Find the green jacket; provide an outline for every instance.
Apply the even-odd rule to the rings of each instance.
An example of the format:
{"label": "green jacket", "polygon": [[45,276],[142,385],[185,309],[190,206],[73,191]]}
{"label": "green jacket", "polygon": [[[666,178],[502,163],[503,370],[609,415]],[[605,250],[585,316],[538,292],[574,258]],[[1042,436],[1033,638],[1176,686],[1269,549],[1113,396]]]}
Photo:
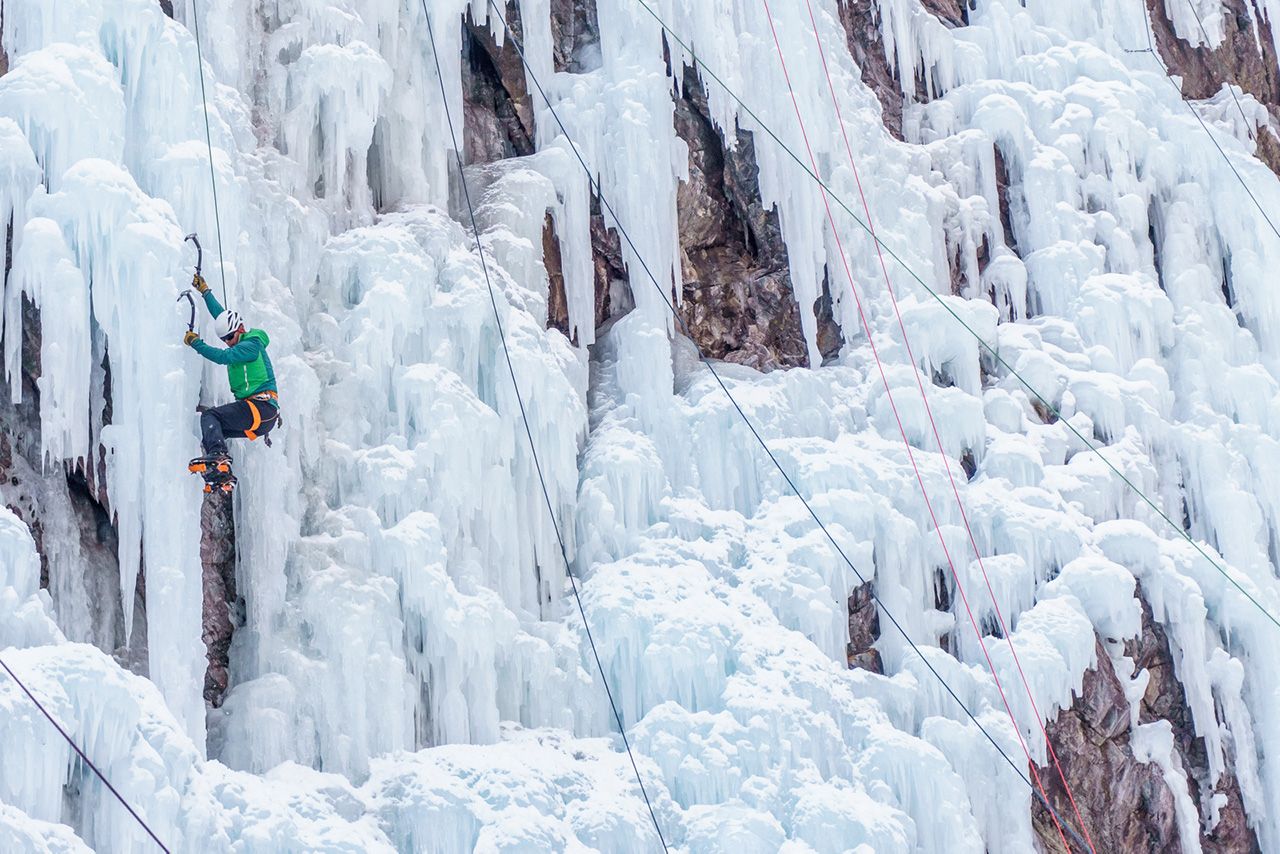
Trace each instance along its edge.
{"label": "green jacket", "polygon": [[[267,350],[269,339],[266,331],[254,328],[247,331],[235,346],[228,348],[221,348],[210,345],[201,340],[196,340],[192,346],[202,356],[209,361],[226,366],[231,391],[238,400],[267,391],[277,391],[274,372]],[[224,310],[211,290],[203,294],[208,311],[215,317]]]}

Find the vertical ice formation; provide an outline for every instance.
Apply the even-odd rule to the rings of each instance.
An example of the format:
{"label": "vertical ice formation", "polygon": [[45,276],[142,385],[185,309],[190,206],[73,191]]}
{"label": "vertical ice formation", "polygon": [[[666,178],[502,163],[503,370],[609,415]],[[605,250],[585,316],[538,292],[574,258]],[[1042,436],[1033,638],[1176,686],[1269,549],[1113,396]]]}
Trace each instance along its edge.
{"label": "vertical ice formation", "polygon": [[[264,770],[296,750],[288,744],[261,743],[262,730],[276,731],[275,714],[315,727],[288,735],[307,760],[354,774],[364,774],[370,756],[426,744],[495,741],[501,719],[539,725],[602,727],[598,696],[579,687],[581,668],[559,625],[542,621],[562,608],[563,561],[543,501],[506,368],[482,272],[464,231],[436,209],[413,209],[333,238],[325,250],[307,339],[314,352],[345,352],[347,363],[319,364],[315,430],[325,443],[302,454],[313,484],[312,521],[287,570],[300,593],[279,603],[273,631],[239,648],[245,673],[263,672],[229,694],[228,762]],[[489,223],[484,239],[512,268],[538,272],[530,289],[490,262],[490,272],[556,513],[567,519],[577,484],[576,453],[585,413],[581,399],[586,367],[558,332],[544,332],[546,274],[519,255],[535,249],[502,224],[502,211],[520,212],[502,197],[507,176],[479,197]],[[548,703],[541,692],[558,683],[557,703]],[[290,677],[282,694],[277,672]]]}
{"label": "vertical ice formation", "polygon": [[[0,215],[13,221],[13,257],[3,302],[6,365],[17,376],[23,295],[41,310],[41,446],[52,464],[107,452],[108,494],[121,533],[122,603],[145,569],[151,685],[87,646],[66,645],[38,588],[38,559],[18,520],[0,515],[0,645],[167,841],[228,850],[252,838],[281,849],[450,850],[489,846],[651,851],[654,841],[571,602],[472,239],[460,219],[436,71],[419,3],[175,3],[179,23],[201,16],[226,268],[218,267],[193,37],[149,0],[6,6],[3,41],[13,67],[0,81]],[[1280,799],[1272,626],[1067,428],[1075,427],[1276,614],[1278,299],[1264,282],[1280,248],[1257,224],[1249,200],[1150,58],[1122,52],[1146,39],[1141,4],[983,0],[951,31],[915,0],[879,2],[885,48],[904,85],[906,142],[891,140],[847,50],[835,0],[823,0],[816,19],[879,234],[903,259],[889,266],[948,455],[976,466],[961,494],[1038,709],[1049,718],[1071,703],[1102,639],[1140,633],[1139,588],[1167,633],[1214,784],[1231,765],[1264,850],[1275,848]],[[599,55],[577,72],[554,72],[548,2],[518,6],[529,61],[616,212],[637,309],[595,337],[587,182],[549,108],[534,94],[537,154],[467,171],[494,293],[541,463],[607,675],[668,840],[696,851],[726,846],[1020,851],[1034,846],[1029,794],[886,621],[878,644],[888,676],[845,669],[846,597],[857,582],[674,328],[640,261],[666,294],[680,273],[675,193],[688,157],[672,126],[672,87],[660,28],[634,0],[599,0]],[[1021,755],[976,640],[936,572],[946,564],[842,280],[831,276],[835,315],[851,338],[837,364],[815,371],[722,370],[740,405],[858,571],[1006,752]],[[198,497],[178,473],[196,446],[194,404],[225,400],[221,377],[177,344],[187,229],[205,235],[210,281],[270,336],[286,412],[275,450],[238,449],[240,581],[247,612],[233,649],[233,687],[206,734],[200,695]],[[708,82],[709,112],[719,128],[754,132],[763,204],[777,205],[810,355],[817,353],[814,305],[826,271],[842,269],[816,186],[761,123],[806,160],[761,3],[656,3],[705,63],[750,100],[756,119]],[[43,823],[63,821],[91,848],[127,851],[144,837],[7,680],[0,684],[0,831],[74,851],[78,840]],[[857,198],[807,16],[779,7],[775,27],[824,180],[852,207]],[[929,426],[868,238],[840,208],[834,212],[912,443],[931,448]],[[986,631],[994,613],[937,453],[917,454],[946,541]],[[430,4],[449,110],[462,127],[461,15],[502,34],[485,1]],[[573,343],[549,329],[540,230],[549,211],[562,244]],[[1046,759],[1005,638],[986,638],[1036,761]],[[1280,189],[1232,125],[1220,140],[1264,206],[1280,210]],[[908,267],[1062,413],[1058,421],[905,273]],[[1134,744],[1173,781],[1178,761],[1166,732],[1143,724]],[[1199,791],[1175,787],[1184,846],[1194,851]],[[692,56],[666,38],[674,80]],[[110,367],[112,423],[103,423],[104,362]]]}
{"label": "vertical ice formation", "polygon": [[0,565],[4,574],[0,576],[0,611],[5,617],[3,632],[0,636],[4,648],[34,646],[56,642],[62,639],[61,633],[47,615],[48,595],[39,589],[40,562],[31,536],[25,525],[11,512],[6,509],[0,512]]}

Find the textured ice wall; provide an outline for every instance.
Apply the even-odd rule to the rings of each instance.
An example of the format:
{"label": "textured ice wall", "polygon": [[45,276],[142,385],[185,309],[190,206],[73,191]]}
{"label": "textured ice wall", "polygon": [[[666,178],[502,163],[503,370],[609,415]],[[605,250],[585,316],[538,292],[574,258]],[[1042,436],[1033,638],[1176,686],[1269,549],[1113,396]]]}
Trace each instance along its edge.
{"label": "textured ice wall", "polygon": [[[22,322],[20,299],[23,292],[43,310],[42,439],[48,458],[96,461],[99,442],[108,456],[107,491],[118,521],[125,625],[131,625],[133,589],[140,565],[145,565],[153,606],[149,671],[190,733],[200,739],[205,728],[200,697],[199,584],[196,530],[186,520],[198,511],[198,498],[173,476],[195,445],[193,410],[198,392],[196,376],[181,372],[182,351],[173,341],[171,306],[182,236],[170,204],[149,196],[136,179],[163,182],[164,168],[144,169],[165,148],[167,134],[182,123],[183,110],[160,116],[184,94],[183,75],[155,71],[167,67],[180,73],[178,29],[151,15],[90,8],[66,17],[34,6],[8,12],[4,40],[13,67],[0,86],[0,112],[27,137],[28,147],[15,142],[6,160],[18,155],[18,181],[5,184],[4,194],[28,194],[2,206],[14,210],[13,269],[5,290],[5,341],[15,397],[21,393],[14,369]],[[108,426],[102,422],[100,369],[105,352],[112,353],[114,418]]]}
{"label": "textured ice wall", "polygon": [[[1219,576],[1215,561],[1275,614],[1275,525],[1268,483],[1274,463],[1274,300],[1262,274],[1280,250],[1244,191],[1151,58],[1123,52],[1145,34],[1141,4],[982,3],[955,34],[913,2],[880,4],[888,47],[906,80],[921,79],[932,102],[906,113],[909,148],[886,139],[872,94],[855,82],[833,8],[819,9],[819,30],[833,58],[836,86],[882,236],[932,288],[951,289],[950,257],[961,272],[955,310],[1121,471],[1177,521],[1184,510],[1208,557],[1196,552],[1063,423],[1044,424],[1022,383],[977,350],[976,342],[891,264],[922,368],[942,373],[955,387],[929,391],[949,455],[972,449],[980,468],[963,495],[1003,611],[1010,617],[1039,709],[1051,717],[1092,660],[1090,623],[1104,638],[1122,639],[1139,631],[1134,582],[1140,580],[1174,640],[1197,731],[1209,745],[1211,776],[1221,773],[1226,730],[1239,727],[1240,744],[1272,731],[1274,680],[1263,652],[1276,627]],[[757,531],[769,527],[768,500],[782,491],[767,465],[744,466],[740,448],[752,446],[728,413],[711,427],[661,404],[668,377],[630,369],[636,361],[665,361],[651,326],[630,318],[614,328],[592,439],[586,451],[580,529],[594,533],[602,552],[650,567],[676,561],[686,532],[672,539],[670,503],[686,509],[691,485],[697,502],[747,513]],[[873,551],[878,590],[917,638],[953,631],[962,658],[981,666],[975,637],[931,612],[930,568],[941,563],[922,504],[901,467],[861,482],[831,470],[877,447],[864,422],[892,444],[893,424],[877,381],[830,377],[775,380],[802,385],[816,404],[827,381],[863,411],[807,413],[796,399],[770,409],[759,396],[776,378],[757,378],[742,395],[778,451],[804,435],[821,439],[801,455],[782,454],[812,493],[842,486],[891,498],[918,540]],[[803,151],[758,3],[659,9],[791,147]],[[756,133],[765,200],[778,199],[799,296],[815,278],[805,260],[818,249],[839,269],[817,199],[802,173],[770,139]],[[806,17],[787,11],[775,22],[817,158],[839,196],[855,200]],[[632,713],[673,694],[691,711],[727,688],[676,675],[654,662],[617,676],[623,686],[638,682]],[[903,359],[869,242],[837,211],[855,274],[892,361]],[[1236,762],[1253,822],[1267,841],[1277,790],[1261,744],[1261,766],[1248,754]],[[1215,130],[1265,208],[1280,209],[1275,177],[1248,155],[1246,130],[1226,122]],[[1160,555],[1138,564],[1093,532],[1096,522],[1131,517]],[[815,585],[804,619],[789,619],[776,582],[761,593],[784,621],[824,647],[822,586]],[[927,421],[907,372],[890,365],[911,440],[927,450]],[[704,649],[706,632],[683,627],[660,635],[688,639],[662,657],[716,662],[711,672],[735,673],[736,664]],[[991,644],[1020,723],[1034,745],[1036,731],[1005,642]],[[954,555],[967,552],[939,468],[925,472]],[[633,32],[631,55],[647,37],[658,51],[656,26],[632,3],[615,4]],[[722,127],[754,127],[713,83],[707,86]],[[995,147],[1009,172],[1012,234],[1000,224]],[[873,517],[850,530],[865,541],[904,540],[886,520]],[[676,402],[724,407],[683,378],[676,358]],[[982,617],[992,613],[976,566],[958,566]],[[1171,768],[1170,746],[1139,727],[1151,760]],[[713,435],[739,455],[726,467],[699,440]],[[895,636],[885,636],[891,670],[906,666]],[[845,366],[865,366],[865,350],[845,352]],[[1183,818],[1184,845],[1196,847],[1195,826]],[[1179,589],[1175,610],[1164,609],[1166,585]],[[1180,804],[1196,798],[1171,775]],[[983,243],[995,260],[979,278]],[[789,582],[799,574],[795,559],[781,563]],[[996,328],[989,291],[1006,321]],[[655,540],[674,549],[655,559]],[[603,74],[612,68],[606,41]]]}
{"label": "textured ice wall", "polygon": [[[346,778],[286,762],[260,777],[204,760],[151,682],[122,670],[98,649],[63,642],[47,611],[47,596],[37,592],[39,559],[22,523],[7,511],[0,511],[0,622],[5,659],[172,850],[369,851],[452,851],[519,840],[552,850],[585,843],[601,850],[617,850],[644,833],[649,818],[628,791],[630,768],[606,739],[571,739],[560,731],[503,730],[499,746],[462,745],[414,754],[393,754],[374,760],[367,783],[357,788]],[[140,827],[82,763],[7,676],[0,685],[0,840],[6,851],[59,852],[151,850],[152,844]],[[658,801],[658,809],[670,814],[671,804]],[[64,786],[76,794],[64,801]]]}
{"label": "textured ice wall", "polygon": [[[107,444],[127,562],[144,543],[153,688],[87,648],[59,646],[24,566],[0,604],[24,613],[17,661],[173,844],[422,849],[512,844],[650,851],[654,842],[625,759],[604,736],[611,723],[569,603],[468,234],[450,216],[444,115],[418,4],[201,3],[227,269],[230,299],[271,334],[287,415],[275,452],[243,452],[238,532],[248,621],[232,653],[236,683],[209,730],[217,763],[203,760],[195,493],[176,473],[194,449],[194,359],[175,342],[185,229],[214,234],[190,34],[143,0],[122,0],[55,15],[42,3],[6,8],[4,41],[14,69],[0,81],[0,212],[15,216],[14,270],[5,299],[5,348],[16,348],[18,292],[40,302],[57,405],[41,415],[53,459]],[[599,67],[552,76],[546,5],[520,4],[531,61],[641,251],[626,250],[638,307],[586,354],[543,326],[547,296],[539,236],[548,209],[565,244],[571,320],[592,341],[585,182],[539,100],[537,156],[470,172],[494,279],[557,511],[566,524],[601,653],[669,840],[698,851],[721,847],[1025,850],[1033,844],[1028,808],[1030,796],[891,629],[880,641],[889,677],[844,669],[845,598],[853,582],[691,354],[640,271],[641,255],[664,287],[678,271],[674,190],[684,168],[657,26],[633,0],[602,2]],[[1139,4],[982,3],[953,34],[912,0],[880,3],[887,45],[905,80],[923,79],[931,102],[907,111],[907,145],[890,140],[847,52],[833,3],[818,3],[818,22],[880,234],[932,288],[950,294],[952,256],[964,275],[949,305],[1144,490],[1218,550],[1274,613],[1280,606],[1274,580],[1275,306],[1261,276],[1276,253],[1220,159],[1149,58],[1121,53],[1145,38]],[[1198,729],[1219,772],[1227,747],[1267,849],[1278,799],[1273,632],[1203,559],[1144,507],[1062,422],[1044,423],[1024,390],[895,265],[891,269],[921,366],[954,384],[928,391],[949,455],[972,451],[980,471],[961,493],[1042,713],[1067,705],[1094,653],[1093,631],[1118,640],[1138,631],[1135,578],[1171,635]],[[935,608],[934,570],[945,564],[843,284],[832,279],[847,352],[829,369],[772,374],[726,369],[736,395],[838,540],[934,664],[1011,754],[1019,750],[972,633]],[[23,834],[61,819],[101,850],[123,850],[143,838],[8,684],[0,781]],[[759,2],[657,5],[789,145],[802,146]],[[815,185],[714,83],[707,86],[714,119],[756,131],[763,201],[778,204],[807,338],[823,267],[840,268]],[[968,548],[868,241],[838,212],[851,264],[952,555]],[[776,22],[811,140],[836,193],[855,198],[807,20],[787,9]],[[988,639],[1026,738],[1039,734],[1004,641]],[[461,114],[460,28],[436,30],[454,120]],[[1243,127],[1230,151],[1266,206],[1280,207],[1275,178],[1245,156]],[[1015,252],[1003,244],[993,144],[1009,167]],[[102,355],[112,363],[115,424],[96,424]],[[483,2],[432,4],[433,21],[487,20]],[[981,615],[992,613],[966,556],[957,567]],[[1169,766],[1169,746],[1149,732],[1147,754]],[[995,259],[980,278],[977,249],[985,237]],[[221,377],[207,372],[204,399],[220,401]],[[84,787],[65,809],[59,791],[68,779]]]}

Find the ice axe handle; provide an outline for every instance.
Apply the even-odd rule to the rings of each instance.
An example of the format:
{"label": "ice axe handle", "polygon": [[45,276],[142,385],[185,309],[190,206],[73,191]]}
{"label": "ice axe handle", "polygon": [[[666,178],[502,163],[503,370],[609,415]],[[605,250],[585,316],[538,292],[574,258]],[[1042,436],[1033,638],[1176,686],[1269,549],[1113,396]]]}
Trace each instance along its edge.
{"label": "ice axe handle", "polygon": [[176,302],[181,302],[184,298],[189,302],[190,312],[188,327],[188,331],[194,331],[196,316],[196,310],[194,300],[189,290],[185,290],[178,295]]}
{"label": "ice axe handle", "polygon": [[193,242],[197,250],[197,256],[196,273],[201,275],[202,267],[202,247],[199,241],[197,234],[193,232],[184,237],[184,241],[189,241]]}

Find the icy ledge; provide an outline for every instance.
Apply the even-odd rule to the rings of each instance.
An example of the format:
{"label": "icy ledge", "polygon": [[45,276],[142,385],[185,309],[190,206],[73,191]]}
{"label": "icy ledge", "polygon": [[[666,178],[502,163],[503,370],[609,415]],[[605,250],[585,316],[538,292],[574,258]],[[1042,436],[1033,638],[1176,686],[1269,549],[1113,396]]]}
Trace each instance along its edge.
{"label": "icy ledge", "polygon": [[[373,759],[368,779],[357,788],[344,777],[285,762],[264,776],[234,771],[216,761],[206,761],[166,707],[154,683],[121,669],[110,657],[90,645],[65,643],[51,617],[48,594],[39,590],[39,558],[24,522],[0,507],[0,654],[173,851],[451,851],[518,846],[541,850],[624,849],[653,834],[629,766],[610,739],[570,739],[560,732],[503,727],[498,744],[483,746],[456,745]],[[144,831],[83,764],[11,679],[0,676],[0,850],[41,852],[142,851],[152,847]],[[640,759],[647,785],[664,813],[672,809],[651,762]]]}

